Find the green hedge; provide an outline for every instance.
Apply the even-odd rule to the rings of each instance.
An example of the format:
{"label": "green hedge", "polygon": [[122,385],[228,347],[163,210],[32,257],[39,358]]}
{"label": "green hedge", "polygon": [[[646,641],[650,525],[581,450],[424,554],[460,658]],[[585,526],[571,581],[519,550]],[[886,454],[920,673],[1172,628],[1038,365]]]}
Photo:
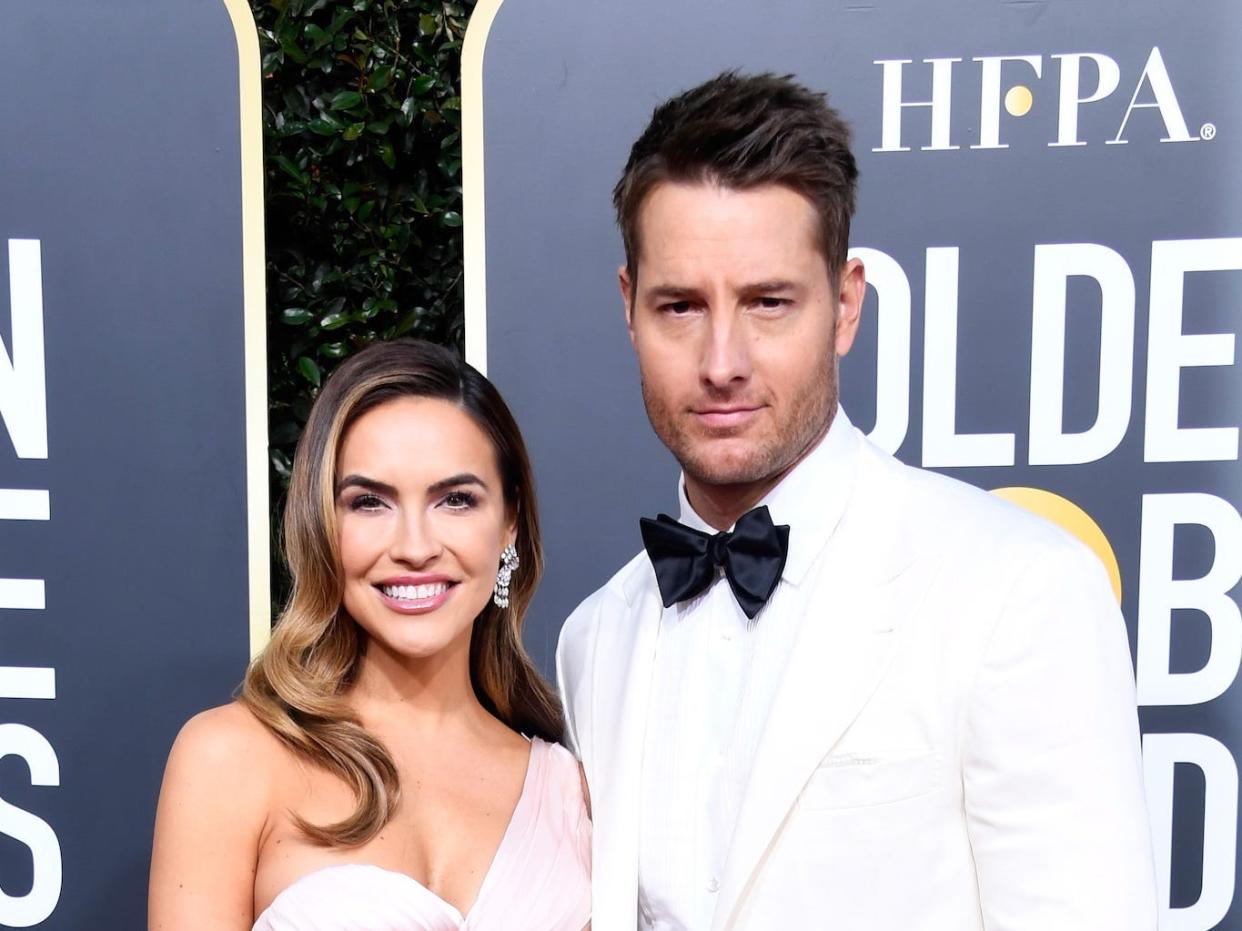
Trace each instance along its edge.
{"label": "green hedge", "polygon": [[[338,361],[372,341],[407,334],[462,348],[462,276],[459,54],[472,2],[428,2],[424,0],[251,0],[262,50],[267,270],[269,414],[273,514],[279,513],[293,449],[319,384]],[[274,589],[279,599],[284,587],[278,576]]]}

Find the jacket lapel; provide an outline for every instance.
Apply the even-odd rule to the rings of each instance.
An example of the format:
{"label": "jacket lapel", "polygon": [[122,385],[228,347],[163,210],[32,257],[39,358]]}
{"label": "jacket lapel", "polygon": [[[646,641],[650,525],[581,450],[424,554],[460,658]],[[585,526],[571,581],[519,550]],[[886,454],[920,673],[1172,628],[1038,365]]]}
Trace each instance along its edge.
{"label": "jacket lapel", "polygon": [[628,603],[626,613],[603,620],[596,649],[596,678],[599,688],[594,698],[595,739],[599,757],[592,774],[601,789],[593,807],[596,821],[593,872],[593,926],[596,931],[633,930],[637,922],[639,843],[640,776],[654,661],[662,609],[654,577],[648,564],[628,578],[625,590]]}
{"label": "jacket lapel", "polygon": [[913,561],[913,555],[889,534],[876,530],[880,526],[894,526],[883,520],[858,519],[858,509],[852,509],[854,520],[848,515],[824,549],[824,567],[807,602],[814,607],[800,621],[800,629],[753,764],[726,863],[713,924],[714,931],[727,928],[770,845],[813,772],[873,695],[897,650],[905,620],[915,610],[934,571],[935,560]]}

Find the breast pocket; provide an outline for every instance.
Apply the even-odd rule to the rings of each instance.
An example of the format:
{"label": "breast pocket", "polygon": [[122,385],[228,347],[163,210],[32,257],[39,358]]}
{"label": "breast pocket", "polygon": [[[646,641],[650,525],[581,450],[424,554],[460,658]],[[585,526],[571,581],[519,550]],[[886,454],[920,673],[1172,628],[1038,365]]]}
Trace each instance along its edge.
{"label": "breast pocket", "polygon": [[934,793],[942,786],[942,767],[939,755],[929,751],[898,751],[873,754],[852,753],[831,755],[825,758],[813,773],[802,794],[801,800],[804,807],[813,810],[827,810],[857,808],[890,804]]}

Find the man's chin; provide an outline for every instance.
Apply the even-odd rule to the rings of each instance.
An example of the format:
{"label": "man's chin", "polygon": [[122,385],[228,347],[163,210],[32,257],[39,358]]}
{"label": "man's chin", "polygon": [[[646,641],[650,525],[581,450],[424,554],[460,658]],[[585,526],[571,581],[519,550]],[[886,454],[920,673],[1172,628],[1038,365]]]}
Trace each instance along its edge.
{"label": "man's chin", "polygon": [[700,483],[716,486],[746,485],[761,481],[768,477],[769,469],[765,457],[751,446],[741,450],[723,449],[720,444],[705,444],[699,446],[684,458],[678,457],[684,472]]}

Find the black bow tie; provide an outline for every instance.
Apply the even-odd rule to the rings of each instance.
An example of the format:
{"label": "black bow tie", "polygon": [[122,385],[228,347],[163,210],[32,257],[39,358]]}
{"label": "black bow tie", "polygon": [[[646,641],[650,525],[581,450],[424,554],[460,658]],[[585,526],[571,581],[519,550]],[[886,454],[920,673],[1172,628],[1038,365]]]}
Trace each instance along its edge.
{"label": "black bow tie", "polygon": [[725,575],[740,607],[749,619],[753,619],[769,598],[779,580],[786,560],[790,528],[786,525],[775,526],[765,505],[745,513],[736,523],[733,530],[710,535],[684,525],[661,513],[655,520],[644,518],[640,520],[641,535],[655,571],[664,606],[669,606],[700,594],[711,584],[717,566],[723,567]]}

